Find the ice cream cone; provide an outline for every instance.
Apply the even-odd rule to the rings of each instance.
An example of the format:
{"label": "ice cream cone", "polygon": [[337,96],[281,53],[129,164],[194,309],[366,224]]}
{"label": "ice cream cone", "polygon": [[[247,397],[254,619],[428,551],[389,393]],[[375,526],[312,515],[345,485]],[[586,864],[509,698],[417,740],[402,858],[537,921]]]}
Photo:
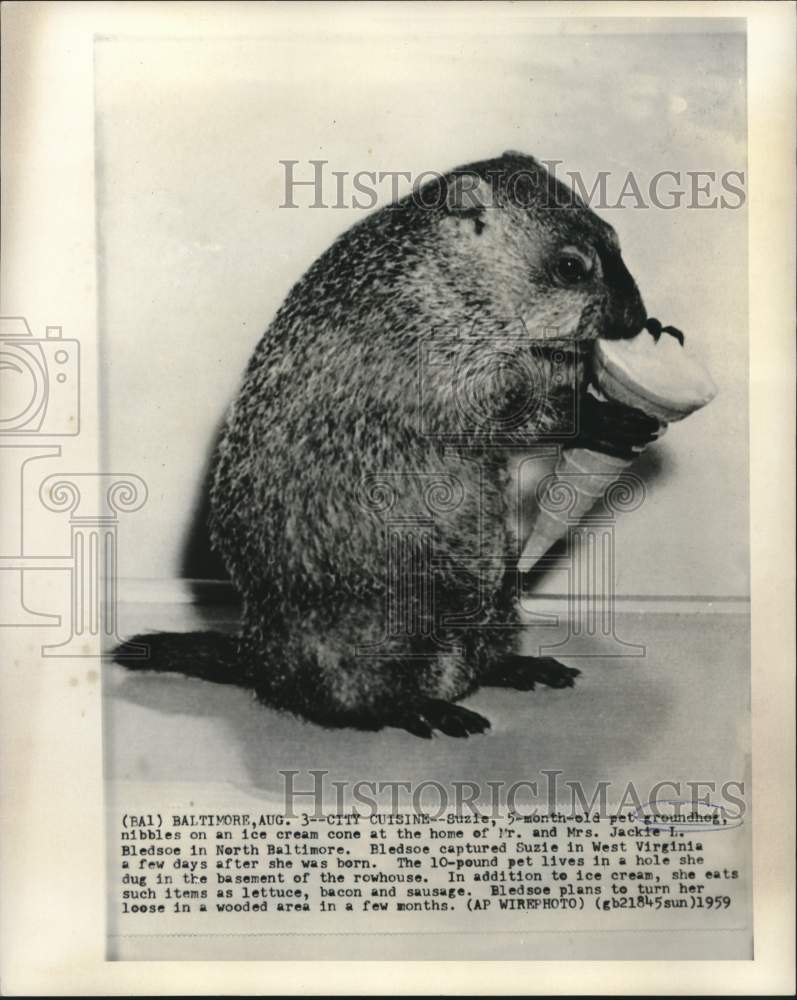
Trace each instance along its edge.
{"label": "ice cream cone", "polygon": [[518,562],[518,570],[528,572],[554,544],[566,536],[569,527],[581,521],[603,495],[605,491],[634,460],[624,459],[588,449],[575,448],[563,450],[552,475],[546,480],[529,537]]}
{"label": "ice cream cone", "polygon": [[[708,372],[672,337],[658,339],[645,330],[630,340],[598,341],[595,352],[595,372],[598,386],[589,388],[596,396],[636,408],[659,420],[663,430],[668,422],[683,419],[712,400],[717,390]],[[575,448],[563,450],[553,475],[547,479],[545,488],[539,499],[539,509],[518,563],[520,572],[528,572],[555,543],[566,536],[570,526],[579,522],[592,508],[605,491],[634,461],[588,449]]]}

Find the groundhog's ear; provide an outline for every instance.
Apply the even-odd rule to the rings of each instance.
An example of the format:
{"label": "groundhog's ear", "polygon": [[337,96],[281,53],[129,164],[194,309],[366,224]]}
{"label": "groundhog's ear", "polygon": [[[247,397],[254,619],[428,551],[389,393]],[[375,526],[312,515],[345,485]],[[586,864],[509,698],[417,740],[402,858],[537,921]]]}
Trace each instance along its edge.
{"label": "groundhog's ear", "polygon": [[492,198],[492,188],[488,181],[473,173],[463,173],[456,175],[448,180],[446,194],[446,209],[448,213],[456,217],[475,219],[477,235],[485,227],[485,210],[490,206]]}

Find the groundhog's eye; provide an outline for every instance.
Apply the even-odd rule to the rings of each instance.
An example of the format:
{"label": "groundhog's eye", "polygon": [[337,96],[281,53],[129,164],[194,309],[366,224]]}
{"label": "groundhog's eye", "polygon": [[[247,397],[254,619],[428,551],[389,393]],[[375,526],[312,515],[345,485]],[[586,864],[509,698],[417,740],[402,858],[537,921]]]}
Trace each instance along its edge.
{"label": "groundhog's eye", "polygon": [[575,285],[587,280],[591,272],[591,266],[589,262],[579,255],[572,253],[564,253],[559,258],[557,264],[557,273],[562,282],[569,285]]}

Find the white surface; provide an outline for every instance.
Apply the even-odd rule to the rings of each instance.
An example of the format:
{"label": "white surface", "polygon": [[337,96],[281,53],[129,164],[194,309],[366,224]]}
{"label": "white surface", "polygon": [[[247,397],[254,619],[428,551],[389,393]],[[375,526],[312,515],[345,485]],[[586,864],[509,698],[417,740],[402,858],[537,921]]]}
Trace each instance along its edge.
{"label": "white surface", "polygon": [[[749,739],[749,627],[747,614],[665,614],[652,607],[648,613],[618,614],[616,633],[624,641],[644,645],[645,655],[639,658],[563,657],[563,661],[583,671],[573,689],[528,692],[483,688],[464,703],[492,720],[489,733],[461,740],[438,735],[430,742],[392,728],[376,733],[325,729],[256,703],[248,691],[174,675],[134,672],[115,665],[104,668],[106,781],[220,783],[275,799],[281,794],[281,770],[327,769],[331,780],[433,779],[445,784],[458,780],[539,780],[542,769],[560,769],[564,780],[582,781],[590,797],[597,781],[610,780],[618,798],[630,780],[641,793],[658,781],[744,780]],[[144,604],[120,606],[121,635],[154,630],[235,629],[234,608]],[[567,634],[563,630],[530,628],[524,633],[524,649],[531,654],[539,643],[554,643]]]}

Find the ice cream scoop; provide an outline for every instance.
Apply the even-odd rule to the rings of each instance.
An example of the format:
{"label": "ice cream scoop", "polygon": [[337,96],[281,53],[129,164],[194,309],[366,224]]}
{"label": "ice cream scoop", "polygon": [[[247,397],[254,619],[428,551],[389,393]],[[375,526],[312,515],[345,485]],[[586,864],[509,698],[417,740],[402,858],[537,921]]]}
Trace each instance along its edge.
{"label": "ice cream scoop", "polygon": [[608,398],[640,410],[662,421],[670,422],[682,419],[711,401],[717,393],[717,387],[704,367],[676,337],[667,335],[657,337],[646,329],[628,340],[597,340],[594,352],[594,372],[598,386]]}

